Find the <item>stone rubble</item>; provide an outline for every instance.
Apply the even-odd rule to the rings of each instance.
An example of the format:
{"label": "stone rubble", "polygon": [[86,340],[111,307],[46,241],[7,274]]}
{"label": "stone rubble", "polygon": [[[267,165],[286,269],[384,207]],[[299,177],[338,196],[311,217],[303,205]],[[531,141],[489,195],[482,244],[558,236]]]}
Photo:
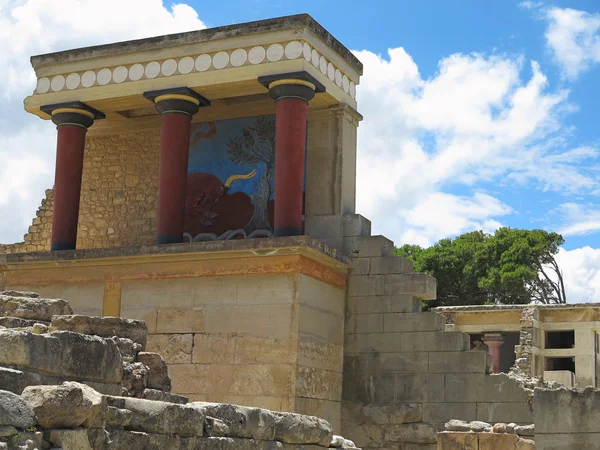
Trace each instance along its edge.
{"label": "stone rubble", "polygon": [[147,338],[147,328],[144,322],[110,317],[92,317],[73,315],[67,301],[42,299],[37,294],[6,291],[0,293],[0,411],[0,450],[120,450],[125,449],[280,450],[303,450],[309,447],[355,449],[353,442],[333,434],[331,425],[325,420],[315,417],[235,405],[197,402],[188,403],[187,397],[170,393],[171,383],[166,362],[158,353],[143,352]]}

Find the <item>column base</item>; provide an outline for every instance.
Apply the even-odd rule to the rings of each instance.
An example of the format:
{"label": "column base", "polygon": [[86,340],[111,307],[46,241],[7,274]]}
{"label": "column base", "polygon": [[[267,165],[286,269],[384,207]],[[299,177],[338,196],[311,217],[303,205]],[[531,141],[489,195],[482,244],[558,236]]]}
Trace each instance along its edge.
{"label": "column base", "polygon": [[76,250],[76,244],[74,243],[66,243],[54,242],[56,243],[51,243],[51,251]]}
{"label": "column base", "polygon": [[156,241],[157,245],[170,244],[179,243],[183,243],[183,236],[175,235],[158,235]]}

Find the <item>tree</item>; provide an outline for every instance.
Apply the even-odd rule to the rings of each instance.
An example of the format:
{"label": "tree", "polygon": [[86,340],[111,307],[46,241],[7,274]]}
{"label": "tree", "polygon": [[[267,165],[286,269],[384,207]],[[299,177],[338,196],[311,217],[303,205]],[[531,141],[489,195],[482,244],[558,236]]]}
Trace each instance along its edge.
{"label": "tree", "polygon": [[565,242],[561,235],[540,230],[524,230],[508,228],[500,228],[492,235],[478,231],[464,234],[452,239],[443,239],[431,247],[424,249],[418,246],[406,245],[396,249],[396,254],[411,258],[415,264],[415,270],[429,273],[438,280],[438,298],[430,306],[443,306],[493,304],[524,304],[533,301],[544,303],[566,303],[566,298],[562,273],[554,257],[558,251],[558,247]]}
{"label": "tree", "polygon": [[268,203],[271,197],[275,172],[275,119],[271,116],[258,116],[253,125],[243,129],[239,135],[232,138],[227,147],[230,159],[238,165],[255,166],[261,163],[265,164],[265,169],[259,179],[255,181],[251,199],[254,206],[253,215],[243,230],[248,234],[256,230],[271,230],[268,214]]}

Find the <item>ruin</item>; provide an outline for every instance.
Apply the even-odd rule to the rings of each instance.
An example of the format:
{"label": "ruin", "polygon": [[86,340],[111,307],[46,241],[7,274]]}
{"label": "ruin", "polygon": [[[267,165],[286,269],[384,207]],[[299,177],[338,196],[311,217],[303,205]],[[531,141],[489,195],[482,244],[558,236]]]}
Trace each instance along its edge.
{"label": "ruin", "polygon": [[[32,342],[44,342],[38,376],[30,374],[27,351],[8,357],[4,372],[19,389],[0,378],[0,389],[18,393],[33,405],[63,388],[88,397],[86,387],[61,382],[87,382],[96,394],[110,413],[102,426],[79,428],[92,414],[76,425],[57,424],[87,438],[93,448],[233,448],[282,448],[286,445],[411,450],[455,449],[456,440],[470,441],[473,448],[532,448],[531,425],[544,418],[534,403],[539,390],[554,387],[524,373],[494,374],[492,354],[471,348],[470,335],[460,330],[446,331],[446,317],[436,312],[422,312],[422,302],[436,298],[436,279],[414,271],[411,260],[394,256],[394,243],[383,236],[372,236],[370,221],[355,212],[356,134],[361,118],[355,96],[363,67],[353,54],[307,14],[212,29],[73,50],[31,57],[38,81],[34,93],[25,99],[25,110],[57,125],[57,175],[22,243],[0,246],[0,290],[38,293],[43,298],[67,298],[73,311],[48,311],[43,323],[19,322],[40,317],[22,317],[20,301],[8,301],[0,339],[19,339],[23,348],[39,348]],[[93,335],[101,348],[129,339],[152,354],[132,357],[124,373],[120,365],[104,366],[107,375],[94,380],[76,373],[74,358],[53,367],[43,349],[54,347],[59,355],[69,344],[60,336]],[[109,319],[146,328],[145,342],[101,331]],[[145,408],[169,408],[196,417],[192,430],[175,416],[159,424],[145,416]],[[69,444],[38,422],[44,440],[69,450]],[[251,432],[232,426],[240,415],[260,422]],[[171,391],[164,376],[154,384],[153,365],[165,365],[168,369]],[[206,427],[218,434],[202,440]],[[445,428],[460,420],[462,431]],[[193,410],[175,404],[187,398]],[[58,304],[32,299],[34,305]],[[153,441],[143,433],[163,436]],[[304,437],[286,437],[298,430]]]}

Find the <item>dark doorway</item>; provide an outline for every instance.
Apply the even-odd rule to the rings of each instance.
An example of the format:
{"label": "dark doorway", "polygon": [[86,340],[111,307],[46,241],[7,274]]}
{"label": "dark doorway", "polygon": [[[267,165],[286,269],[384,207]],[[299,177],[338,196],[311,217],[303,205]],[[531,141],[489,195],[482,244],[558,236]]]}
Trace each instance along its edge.
{"label": "dark doorway", "polygon": [[575,373],[575,362],[573,357],[566,358],[546,358],[545,371],[570,371]]}
{"label": "dark doorway", "polygon": [[573,348],[575,344],[575,335],[574,330],[568,330],[564,331],[547,331],[546,334],[545,349],[566,349]]}

